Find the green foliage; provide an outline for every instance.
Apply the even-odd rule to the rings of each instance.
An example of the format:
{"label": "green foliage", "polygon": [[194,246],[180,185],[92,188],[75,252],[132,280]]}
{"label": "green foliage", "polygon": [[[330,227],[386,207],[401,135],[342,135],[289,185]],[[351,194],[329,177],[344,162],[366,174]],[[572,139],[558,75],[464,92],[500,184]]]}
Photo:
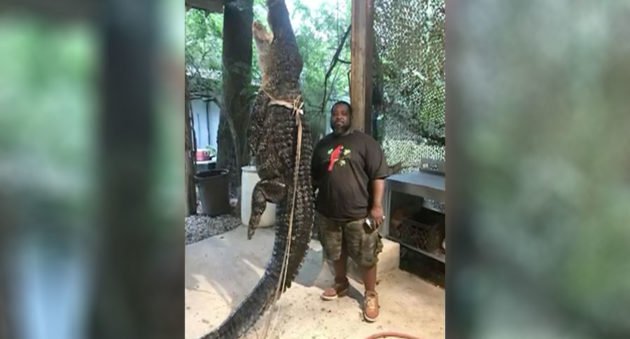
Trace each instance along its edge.
{"label": "green foliage", "polygon": [[222,58],[222,46],[223,14],[209,14],[203,11],[195,9],[191,9],[186,12],[185,23],[186,28],[185,33],[185,58],[188,76],[189,76],[189,90],[193,96],[204,96],[219,97],[221,90]]}
{"label": "green foliage", "polygon": [[[190,9],[186,14],[186,64],[192,73],[190,80],[191,91],[206,96],[219,98],[221,91],[222,57],[223,33],[223,13],[208,13],[195,9]],[[255,0],[253,5],[254,19],[266,23],[266,9],[265,0]],[[252,67],[252,82],[256,84],[260,83],[261,77],[260,68],[258,64],[258,54],[254,42],[252,41],[253,60]],[[236,63],[234,67],[240,67]]]}
{"label": "green foliage", "polygon": [[190,9],[186,14],[185,22],[186,26],[186,43],[185,47],[186,63],[191,66],[196,67],[219,71],[221,70],[221,51],[222,41],[223,19],[222,14],[208,14],[203,11],[195,9]]}
{"label": "green foliage", "polygon": [[[349,96],[349,65],[342,62],[338,62],[328,78],[326,91],[324,87],[326,73],[333,61],[333,57],[342,40],[345,31],[350,23],[350,6],[347,0],[335,2],[335,6],[323,3],[316,10],[312,10],[301,1],[297,0],[294,2],[295,10],[292,14],[292,20],[296,33],[296,37],[304,63],[302,75],[302,88],[306,108],[315,140],[325,133],[328,123],[326,115],[332,103],[337,100]],[[342,61],[350,61],[350,40],[348,36],[339,57]],[[297,28],[295,22],[301,22]]]}
{"label": "green foliage", "polygon": [[[329,68],[336,50],[350,22],[350,5],[348,0],[339,0],[334,6],[322,3],[320,7],[314,10],[302,1],[297,0],[293,2],[293,10],[290,14],[298,45],[304,61],[304,67],[301,77],[305,109],[316,138],[324,133],[328,123],[326,115],[332,101],[349,96],[349,86],[348,79],[349,65],[341,62],[337,63],[328,80],[325,101],[324,97],[324,84],[326,72]],[[223,18],[221,14],[206,14],[202,11],[191,9],[186,13],[186,63],[193,73],[190,86],[192,91],[210,93],[217,97],[220,89]],[[267,25],[267,10],[264,0],[255,0],[253,8],[254,20],[258,20]],[[261,75],[255,44],[252,40],[253,49],[252,82],[254,86],[260,83]],[[339,58],[348,62],[350,58],[349,38],[347,38]],[[322,100],[324,104],[322,115]]]}

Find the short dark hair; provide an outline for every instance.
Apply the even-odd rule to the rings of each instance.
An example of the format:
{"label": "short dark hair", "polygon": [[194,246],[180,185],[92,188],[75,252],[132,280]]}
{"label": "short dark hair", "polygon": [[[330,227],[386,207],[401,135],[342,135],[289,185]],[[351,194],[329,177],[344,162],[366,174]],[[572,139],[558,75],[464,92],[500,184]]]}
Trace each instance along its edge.
{"label": "short dark hair", "polygon": [[331,110],[331,114],[333,113],[336,106],[339,105],[345,105],[348,109],[349,114],[352,115],[352,106],[348,102],[343,100],[339,100],[332,105]]}

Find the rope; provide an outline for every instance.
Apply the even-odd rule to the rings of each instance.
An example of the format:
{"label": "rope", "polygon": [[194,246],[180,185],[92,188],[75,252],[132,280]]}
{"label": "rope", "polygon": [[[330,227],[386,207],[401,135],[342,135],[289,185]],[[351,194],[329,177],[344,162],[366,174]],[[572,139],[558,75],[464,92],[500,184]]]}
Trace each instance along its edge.
{"label": "rope", "polygon": [[[301,156],[301,150],[303,126],[300,115],[303,115],[301,96],[297,96],[294,100],[292,104],[287,101],[276,99],[263,90],[264,93],[271,99],[268,105],[276,105],[292,109],[292,113],[296,119],[297,131],[296,154],[293,177],[293,187],[291,208],[289,214],[287,243],[284,251],[283,260],[280,277],[274,296],[274,303],[278,300],[281,293],[285,289],[290,249],[292,237],[292,230],[295,208],[297,197],[297,188],[299,176],[299,167]],[[273,306],[271,312],[265,325],[264,334],[263,338],[267,338],[269,329],[274,313]]]}
{"label": "rope", "polygon": [[[270,98],[268,105],[271,106],[275,105],[276,106],[281,106],[292,110],[293,114],[300,113],[298,114],[303,115],[303,108],[302,110],[304,104],[301,100],[301,96],[299,95],[291,102],[286,100],[280,99],[275,98],[263,89],[262,92]],[[302,140],[297,140],[300,141]]]}

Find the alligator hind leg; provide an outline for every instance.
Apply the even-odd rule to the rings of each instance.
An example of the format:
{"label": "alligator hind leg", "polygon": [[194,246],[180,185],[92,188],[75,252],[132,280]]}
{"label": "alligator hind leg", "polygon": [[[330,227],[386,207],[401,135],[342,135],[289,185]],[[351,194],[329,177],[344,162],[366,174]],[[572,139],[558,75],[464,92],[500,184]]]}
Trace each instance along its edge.
{"label": "alligator hind leg", "polygon": [[259,224],[261,217],[265,210],[267,202],[278,204],[280,202],[286,197],[286,185],[279,179],[269,179],[260,181],[255,186],[252,195],[252,201],[251,214],[248,227],[248,239],[251,239],[255,231]]}

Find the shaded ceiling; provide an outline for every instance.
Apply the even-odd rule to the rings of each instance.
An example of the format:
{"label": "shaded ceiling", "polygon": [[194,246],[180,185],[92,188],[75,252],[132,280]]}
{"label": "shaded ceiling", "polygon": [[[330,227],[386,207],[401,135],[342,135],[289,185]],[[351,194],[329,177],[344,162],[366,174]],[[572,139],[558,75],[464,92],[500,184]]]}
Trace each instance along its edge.
{"label": "shaded ceiling", "polygon": [[224,0],[186,0],[185,2],[187,8],[194,8],[207,11],[213,13],[219,13],[223,12],[223,6]]}

